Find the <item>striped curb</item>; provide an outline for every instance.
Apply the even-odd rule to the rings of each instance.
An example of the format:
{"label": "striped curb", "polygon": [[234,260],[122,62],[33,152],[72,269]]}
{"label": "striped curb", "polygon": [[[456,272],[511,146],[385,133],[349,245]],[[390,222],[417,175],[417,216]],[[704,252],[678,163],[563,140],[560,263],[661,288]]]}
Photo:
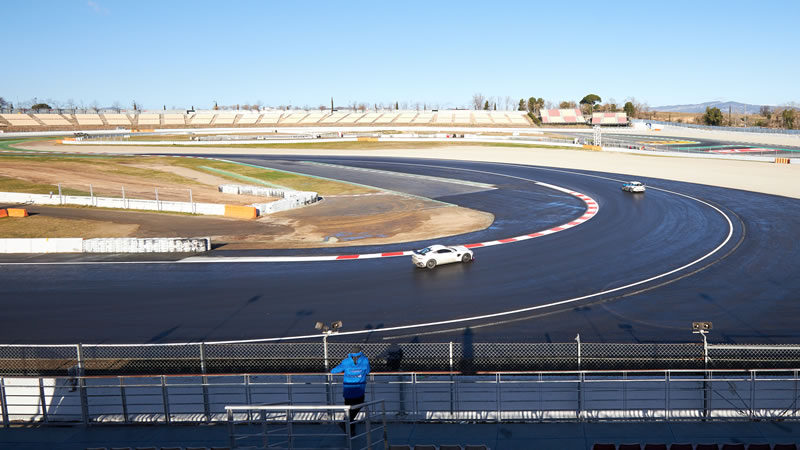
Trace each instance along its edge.
{"label": "striped curb", "polygon": [[[413,252],[412,250],[363,254],[350,254],[323,256],[281,256],[249,257],[190,257],[177,261],[183,263],[247,262],[306,262],[329,261],[358,260],[410,256]],[[594,217],[599,212],[599,205],[594,199],[584,194],[550,184],[539,182],[533,182],[537,185],[569,194],[582,200],[587,208],[583,215],[569,222],[546,230],[518,236],[485,242],[465,244],[464,246],[471,249],[500,245],[523,241],[549,235],[572,228],[584,223]]]}

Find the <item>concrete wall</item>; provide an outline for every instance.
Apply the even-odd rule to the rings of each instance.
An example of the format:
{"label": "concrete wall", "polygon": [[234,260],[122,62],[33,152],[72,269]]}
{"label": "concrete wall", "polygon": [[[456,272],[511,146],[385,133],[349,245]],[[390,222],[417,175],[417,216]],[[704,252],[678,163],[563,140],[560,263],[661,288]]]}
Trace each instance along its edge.
{"label": "concrete wall", "polygon": [[10,192],[0,192],[0,202],[13,203],[27,203],[41,205],[76,205],[139,210],[177,212],[207,215],[225,215],[225,205],[205,203],[164,201],[81,196],[60,196],[56,193],[51,195],[45,194],[14,193]]}
{"label": "concrete wall", "polygon": [[257,210],[259,215],[269,214],[292,209],[298,208],[312,204],[318,201],[320,197],[317,192],[305,191],[298,191],[278,189],[261,186],[228,184],[219,186],[219,191],[224,193],[243,194],[271,197],[278,197],[280,200],[268,203],[252,204]]}
{"label": "concrete wall", "polygon": [[100,238],[92,239],[72,238],[43,238],[21,239],[0,239],[0,253],[29,253],[33,254],[50,253],[154,253],[185,252],[189,253],[203,252],[211,250],[210,238]]}
{"label": "concrete wall", "polygon": [[83,252],[83,239],[79,238],[34,238],[30,239],[16,238],[8,238],[4,239],[0,239],[0,253],[78,253]]}

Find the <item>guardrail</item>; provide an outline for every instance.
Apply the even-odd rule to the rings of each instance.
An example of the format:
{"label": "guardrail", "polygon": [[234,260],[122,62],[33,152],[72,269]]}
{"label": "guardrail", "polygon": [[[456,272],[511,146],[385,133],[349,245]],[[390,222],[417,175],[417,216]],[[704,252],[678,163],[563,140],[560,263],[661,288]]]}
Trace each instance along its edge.
{"label": "guardrail", "polygon": [[[360,343],[363,351],[370,358],[373,370],[387,372],[408,371],[439,371],[466,373],[493,371],[586,370],[767,369],[800,368],[800,345],[742,345],[687,343],[636,344],[632,343],[464,343],[445,342],[441,343]],[[353,344],[337,342],[246,342],[235,342],[115,345],[111,344],[45,345],[0,345],[0,376],[63,376],[75,373],[94,376],[117,375],[267,373],[313,373],[324,372],[345,357]]]}
{"label": "guardrail", "polygon": [[[799,420],[800,380],[797,369],[760,371],[618,371],[500,372],[471,375],[458,375],[446,373],[374,373],[368,376],[366,402],[382,401],[385,420],[393,422],[459,422],[632,421]],[[288,404],[300,410],[311,405],[334,405],[342,403],[341,377],[321,373],[317,374],[249,374],[218,376],[79,377],[30,378],[0,377],[0,426],[23,423],[62,424],[223,423],[229,420],[228,405],[261,405]],[[313,424],[332,421],[330,415],[320,411],[294,415],[292,421]],[[246,413],[239,413],[236,420],[247,420]]]}
{"label": "guardrail", "polygon": [[[384,448],[388,446],[385,405],[383,400],[375,400],[356,405],[309,405],[305,406],[289,405],[257,405],[225,406],[231,448],[323,448],[359,449]],[[361,410],[355,420],[351,422],[350,413],[354,409]],[[331,425],[336,426],[310,427],[308,423]],[[363,437],[365,445],[354,447]],[[363,422],[365,431],[357,432]]]}

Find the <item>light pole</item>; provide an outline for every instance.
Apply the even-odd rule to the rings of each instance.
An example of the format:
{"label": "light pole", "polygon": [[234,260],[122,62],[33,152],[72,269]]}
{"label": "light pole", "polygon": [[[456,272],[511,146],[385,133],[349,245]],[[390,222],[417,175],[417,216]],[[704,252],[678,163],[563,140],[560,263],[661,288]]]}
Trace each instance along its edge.
{"label": "light pole", "polygon": [[322,322],[316,322],[315,329],[319,330],[323,336],[324,366],[327,373],[329,370],[328,351],[327,340],[328,336],[332,334],[337,333],[342,326],[343,325],[342,321],[335,321],[328,325],[327,325]]}
{"label": "light pole", "polygon": [[703,339],[704,371],[703,382],[703,392],[704,408],[703,407],[704,417],[708,417],[710,405],[710,398],[708,390],[708,353],[707,334],[712,328],[712,322],[693,322],[692,325],[693,334],[700,334]]}

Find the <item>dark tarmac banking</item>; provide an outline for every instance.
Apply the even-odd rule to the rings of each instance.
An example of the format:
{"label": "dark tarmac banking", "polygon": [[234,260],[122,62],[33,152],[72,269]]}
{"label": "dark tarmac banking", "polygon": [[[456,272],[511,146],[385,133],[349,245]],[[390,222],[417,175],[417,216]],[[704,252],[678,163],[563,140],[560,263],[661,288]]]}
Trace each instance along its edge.
{"label": "dark tarmac banking", "polygon": [[[134,343],[263,338],[313,334],[315,321],[344,320],[344,331],[372,330],[343,340],[501,341],[568,342],[579,332],[583,340],[612,342],[695,341],[690,329],[692,320],[714,321],[710,341],[797,343],[800,281],[794,269],[800,262],[797,229],[800,200],[721,188],[638,177],[498,164],[421,160],[304,157],[297,159],[469,180],[497,185],[498,189],[437,196],[431,184],[429,195],[439,200],[494,213],[497,219],[490,229],[440,240],[445,243],[477,242],[535,232],[582,215],[584,206],[578,199],[510,176],[545,182],[583,192],[599,202],[598,216],[576,228],[522,242],[475,250],[476,263],[442,266],[432,271],[415,269],[406,257],[373,260],[300,263],[37,265],[0,266],[4,323],[0,330],[1,343]],[[724,242],[730,231],[727,219],[715,209],[696,200],[657,188],[692,196],[716,206],[732,220],[732,236],[723,248],[698,264],[649,283],[576,302],[520,314],[435,327],[381,332],[383,328],[474,316],[551,303],[611,289],[668,272],[703,257]],[[213,252],[218,255],[367,253],[378,247],[271,252]],[[621,193],[618,181],[635,178],[650,186],[645,196]],[[422,247],[427,241],[379,247],[381,251]],[[381,187],[381,176],[377,175],[368,183]],[[268,167],[271,158],[259,159]]]}

